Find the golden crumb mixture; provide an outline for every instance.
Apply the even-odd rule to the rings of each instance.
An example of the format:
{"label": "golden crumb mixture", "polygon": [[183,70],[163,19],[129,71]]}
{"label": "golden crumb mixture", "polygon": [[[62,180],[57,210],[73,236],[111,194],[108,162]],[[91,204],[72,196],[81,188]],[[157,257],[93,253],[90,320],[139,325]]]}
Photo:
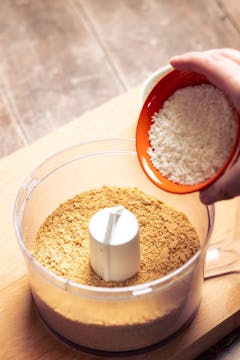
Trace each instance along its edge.
{"label": "golden crumb mixture", "polygon": [[[200,245],[197,233],[185,215],[152,196],[146,194],[136,188],[129,188],[102,186],[104,187],[83,192],[62,204],[48,217],[40,228],[34,241],[32,251],[35,257],[53,273],[81,284],[106,287],[118,287],[141,284],[161,277],[178,268],[191,258],[198,249]],[[89,261],[88,223],[93,214],[103,208],[122,205],[137,216],[139,224],[141,263],[139,272],[129,279],[121,282],[112,281],[107,282],[100,278],[91,268]]]}

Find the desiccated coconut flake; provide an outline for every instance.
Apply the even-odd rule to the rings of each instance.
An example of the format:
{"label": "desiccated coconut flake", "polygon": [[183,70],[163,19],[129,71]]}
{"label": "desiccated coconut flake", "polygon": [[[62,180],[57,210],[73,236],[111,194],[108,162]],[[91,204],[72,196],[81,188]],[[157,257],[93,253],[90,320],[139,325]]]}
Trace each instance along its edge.
{"label": "desiccated coconut flake", "polygon": [[148,151],[153,166],[160,171],[162,175],[177,183],[191,185],[205,181],[216,173],[226,162],[233,147],[235,139],[237,126],[237,114],[228,99],[222,91],[212,85],[206,84],[200,84],[202,85],[190,86],[177,90],[169,99],[165,101],[162,108],[152,116],[152,123],[149,133],[150,147]]}

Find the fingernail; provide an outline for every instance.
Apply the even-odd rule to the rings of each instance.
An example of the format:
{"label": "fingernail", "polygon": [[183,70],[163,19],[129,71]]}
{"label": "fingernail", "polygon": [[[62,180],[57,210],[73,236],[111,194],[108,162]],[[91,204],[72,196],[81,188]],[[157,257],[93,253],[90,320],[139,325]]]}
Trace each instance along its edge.
{"label": "fingernail", "polygon": [[175,61],[179,60],[180,56],[178,55],[174,55],[176,56],[172,56],[170,59],[170,61]]}

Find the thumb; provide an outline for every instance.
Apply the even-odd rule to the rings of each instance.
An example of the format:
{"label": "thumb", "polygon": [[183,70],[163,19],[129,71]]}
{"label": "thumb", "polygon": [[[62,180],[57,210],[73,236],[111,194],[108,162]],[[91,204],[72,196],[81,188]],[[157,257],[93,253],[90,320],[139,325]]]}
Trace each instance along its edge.
{"label": "thumb", "polygon": [[221,200],[225,200],[230,199],[236,196],[240,195],[240,160],[238,160],[226,173],[214,183],[210,186],[200,192],[200,199],[204,204],[208,205]]}

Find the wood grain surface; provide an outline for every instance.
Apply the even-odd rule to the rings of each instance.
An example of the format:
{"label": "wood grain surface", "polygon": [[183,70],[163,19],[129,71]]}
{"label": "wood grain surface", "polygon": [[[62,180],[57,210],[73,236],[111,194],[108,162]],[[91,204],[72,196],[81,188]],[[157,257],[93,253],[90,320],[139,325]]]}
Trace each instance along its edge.
{"label": "wood grain surface", "polygon": [[[121,96],[73,121],[30,145],[0,160],[0,186],[2,190],[0,194],[0,201],[2,210],[0,218],[0,252],[1,256],[0,269],[0,289],[1,293],[0,310],[0,336],[1,340],[0,359],[9,360],[59,360],[72,360],[79,359],[83,360],[100,359],[92,355],[75,351],[62,344],[49,334],[38,318],[31,298],[26,268],[23,259],[14,231],[12,221],[13,206],[19,188],[23,180],[36,165],[51,154],[68,146],[84,141],[96,139],[95,130],[98,134],[97,138],[104,138],[107,132],[109,137],[134,137],[139,107],[139,87]],[[230,332],[240,326],[239,295],[240,288],[239,273],[206,280],[203,289],[201,306],[195,319],[187,329],[165,346],[145,354],[136,356],[132,359],[145,360],[192,360]],[[231,232],[233,228],[237,199],[217,204],[217,213],[216,224],[212,240],[218,241]],[[116,125],[112,127],[113,119]]]}
{"label": "wood grain surface", "polygon": [[168,62],[171,55],[191,50],[200,50],[217,47],[231,47],[240,48],[240,27],[238,23],[240,8],[239,0],[180,0],[62,0],[3,0],[0,6],[0,156],[6,155],[81,115],[86,111],[112,98],[144,80],[150,73]]}

